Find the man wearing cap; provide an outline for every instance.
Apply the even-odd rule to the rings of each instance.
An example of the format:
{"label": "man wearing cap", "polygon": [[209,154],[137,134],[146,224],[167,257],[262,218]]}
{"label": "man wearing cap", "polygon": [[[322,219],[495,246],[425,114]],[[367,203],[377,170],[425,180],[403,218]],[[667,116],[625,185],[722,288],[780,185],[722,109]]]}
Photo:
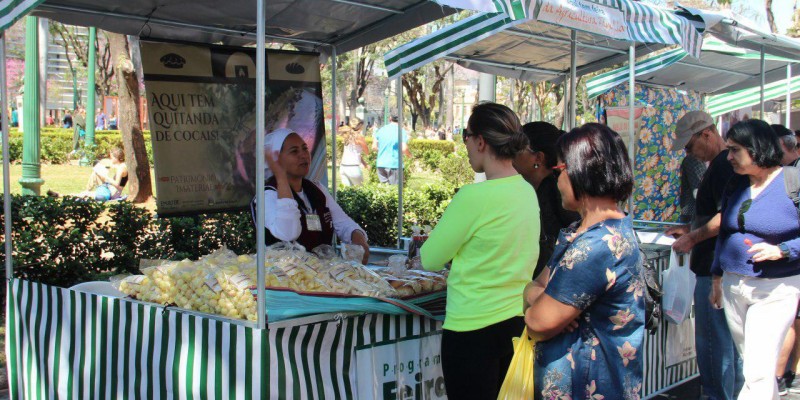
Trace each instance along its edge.
{"label": "man wearing cap", "polygon": [[390,123],[382,127],[376,132],[372,145],[372,149],[377,152],[377,170],[380,183],[397,184],[398,180],[399,159],[398,148],[401,147],[402,153],[409,158],[411,155],[408,149],[407,142],[408,141],[407,132],[403,129],[402,136],[402,144],[399,147],[398,135],[399,124],[397,116],[392,116]]}
{"label": "man wearing cap", "polygon": [[710,115],[702,111],[689,111],[677,122],[675,139],[671,151],[685,150],[687,154],[709,164],[697,191],[694,216],[691,224],[668,229],[665,233],[678,238],[672,246],[675,251],[681,253],[691,252],[690,268],[698,276],[694,294],[695,312],[695,334],[697,361],[704,395],[711,399],[735,399],[744,382],[741,359],[733,343],[723,310],[714,308],[709,300],[712,284],[710,269],[713,261],[716,238],[719,232],[720,220],[719,214],[723,191],[728,181],[734,173],[731,164],[726,160],[728,151]]}

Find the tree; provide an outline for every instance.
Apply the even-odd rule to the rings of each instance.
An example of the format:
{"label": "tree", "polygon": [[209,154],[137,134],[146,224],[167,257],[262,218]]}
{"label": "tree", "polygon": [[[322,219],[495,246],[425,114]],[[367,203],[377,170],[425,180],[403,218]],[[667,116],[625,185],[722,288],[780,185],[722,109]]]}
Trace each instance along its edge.
{"label": "tree", "polygon": [[416,124],[421,117],[423,128],[432,127],[432,111],[435,109],[440,98],[440,92],[442,89],[442,84],[450,70],[453,68],[453,63],[446,63],[442,61],[437,61],[427,66],[404,74],[402,78],[402,82],[405,94],[411,108],[412,129],[416,130]]}
{"label": "tree", "polygon": [[138,203],[146,202],[152,198],[152,186],[150,176],[150,168],[141,127],[139,81],[134,65],[130,57],[129,44],[126,36],[120,34],[108,32],[107,36],[118,85],[118,103],[119,107],[118,126],[121,132],[126,165],[129,172],[128,189],[133,202]]}
{"label": "tree", "polygon": [[[51,34],[61,38],[61,44],[64,48],[68,64],[73,75],[73,80],[77,79],[77,66],[74,64],[76,60],[84,69],[88,68],[89,42],[87,37],[78,30],[75,26],[65,25],[55,21],[51,21],[49,25]],[[102,95],[108,95],[112,93],[114,88],[114,70],[108,38],[105,31],[98,30],[95,45],[96,55],[96,84],[95,93]]]}

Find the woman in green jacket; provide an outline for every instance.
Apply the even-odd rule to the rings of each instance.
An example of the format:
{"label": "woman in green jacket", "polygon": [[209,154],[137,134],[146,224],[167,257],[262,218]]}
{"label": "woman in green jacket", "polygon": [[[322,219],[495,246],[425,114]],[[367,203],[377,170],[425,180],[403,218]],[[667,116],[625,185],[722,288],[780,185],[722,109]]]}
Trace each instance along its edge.
{"label": "woman in green jacket", "polygon": [[512,164],[515,155],[527,148],[528,142],[522,131],[518,117],[507,107],[493,103],[483,103],[474,107],[463,136],[472,170],[486,174],[487,181],[463,186],[453,199],[420,251],[423,268],[437,271],[452,259],[452,265],[448,280],[447,304],[441,352],[445,384],[449,399],[496,399],[513,355],[512,338],[521,334],[525,325],[519,295],[531,278],[539,253],[538,241],[540,232],[539,211],[535,190],[517,173]]}

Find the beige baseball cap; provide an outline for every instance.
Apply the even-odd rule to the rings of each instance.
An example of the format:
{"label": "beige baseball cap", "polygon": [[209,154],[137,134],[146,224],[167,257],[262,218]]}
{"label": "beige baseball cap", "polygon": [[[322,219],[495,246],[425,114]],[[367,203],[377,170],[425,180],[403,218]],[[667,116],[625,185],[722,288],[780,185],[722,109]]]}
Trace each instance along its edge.
{"label": "beige baseball cap", "polygon": [[692,136],[710,126],[714,125],[714,120],[709,114],[703,111],[690,111],[678,120],[675,130],[675,138],[672,144],[672,151],[682,150],[690,140]]}

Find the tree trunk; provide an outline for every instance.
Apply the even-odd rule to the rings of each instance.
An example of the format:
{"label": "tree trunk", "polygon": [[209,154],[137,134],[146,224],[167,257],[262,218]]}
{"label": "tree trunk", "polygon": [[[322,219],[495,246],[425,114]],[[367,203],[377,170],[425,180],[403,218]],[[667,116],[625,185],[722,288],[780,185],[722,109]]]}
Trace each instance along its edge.
{"label": "tree trunk", "polygon": [[766,15],[769,25],[770,29],[772,33],[778,33],[778,30],[775,22],[775,18],[772,10],[772,6],[773,0],[765,0]]}
{"label": "tree trunk", "polygon": [[445,119],[445,123],[448,130],[452,132],[454,125],[454,109],[455,87],[454,83],[455,69],[451,67],[449,74],[448,72],[449,77],[447,87],[445,112],[446,114]]}
{"label": "tree trunk", "polygon": [[140,106],[139,81],[133,63],[130,58],[128,42],[126,36],[115,33],[107,32],[118,83],[118,102],[119,106],[118,125],[121,132],[129,180],[127,185],[129,196],[135,204],[145,202],[152,198],[152,187],[150,173],[150,169],[140,122]]}

